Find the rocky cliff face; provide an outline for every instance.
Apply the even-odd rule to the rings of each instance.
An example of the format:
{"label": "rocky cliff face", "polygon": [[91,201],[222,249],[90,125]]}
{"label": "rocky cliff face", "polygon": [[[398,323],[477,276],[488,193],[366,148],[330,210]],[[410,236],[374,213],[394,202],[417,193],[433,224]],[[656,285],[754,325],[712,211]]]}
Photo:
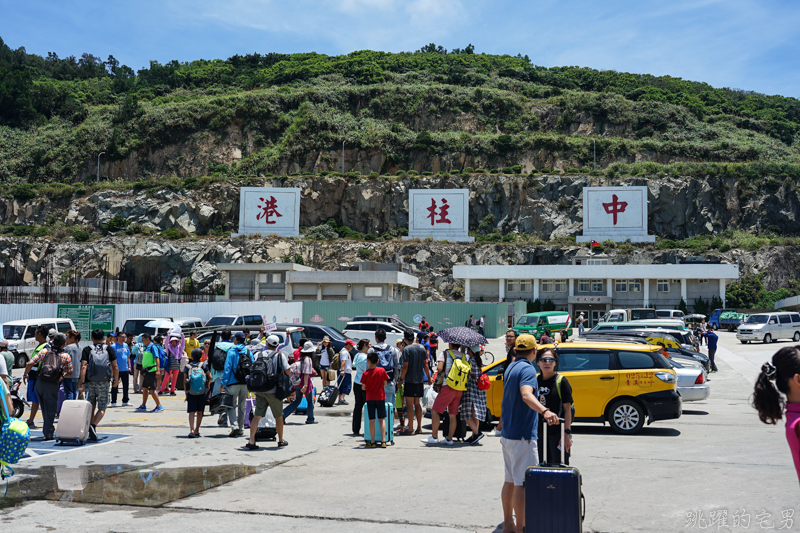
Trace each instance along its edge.
{"label": "rocky cliff face", "polygon": [[[470,190],[470,229],[474,231],[527,234],[550,240],[558,237],[579,235],[582,227],[582,187],[611,184],[608,179],[585,176],[513,176],[476,174],[471,176],[380,178],[304,177],[219,181],[202,190],[144,192],[107,190],[82,197],[53,201],[41,199],[22,204],[14,200],[0,201],[0,224],[44,224],[53,216],[69,225],[85,225],[97,228],[116,215],[154,230],[174,228],[203,235],[219,227],[228,232],[238,229],[239,186],[299,187],[302,191],[300,226],[314,226],[333,218],[339,223],[360,232],[378,234],[408,227],[408,190],[416,188],[466,188]],[[789,183],[777,184],[769,191],[754,191],[735,179],[716,178],[698,179],[665,177],[653,179],[615,179],[613,185],[645,185],[649,187],[650,233],[667,238],[682,238],[734,229],[756,232],[769,231],[792,235],[800,233],[800,190]]]}
{"label": "rocky cliff face", "polygon": [[[187,277],[191,277],[193,289],[201,292],[215,291],[222,286],[222,277],[213,265],[217,262],[277,262],[302,260],[304,264],[327,270],[346,268],[366,259],[384,262],[402,262],[409,266],[411,273],[420,278],[420,289],[414,294],[415,298],[436,300],[463,297],[463,286],[451,276],[454,264],[499,265],[530,264],[567,264],[576,253],[586,250],[577,247],[535,246],[506,244],[484,245],[457,243],[390,242],[368,243],[345,241],[314,243],[300,239],[284,239],[272,237],[211,238],[177,241],[131,237],[110,237],[87,243],[65,242],[29,238],[17,239],[2,237],[0,241],[0,260],[5,267],[6,280],[10,274],[27,284],[36,285],[74,275],[81,277],[106,277],[127,280],[130,290],[181,291]],[[800,248],[771,247],[754,252],[734,251],[706,256],[738,264],[742,273],[766,273],[765,286],[769,291],[785,286],[790,279],[796,278],[800,263]],[[689,254],[682,251],[658,251],[636,250],[629,253],[611,252],[614,263],[648,264],[671,263]]]}

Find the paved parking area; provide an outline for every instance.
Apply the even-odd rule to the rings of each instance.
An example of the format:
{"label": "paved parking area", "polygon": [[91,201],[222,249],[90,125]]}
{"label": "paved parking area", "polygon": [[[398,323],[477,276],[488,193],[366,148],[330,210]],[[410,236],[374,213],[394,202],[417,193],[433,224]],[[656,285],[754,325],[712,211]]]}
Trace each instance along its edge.
{"label": "paved parking area", "polygon": [[[99,431],[104,435],[126,435],[109,445],[86,446],[67,453],[43,455],[24,461],[24,473],[11,483],[5,505],[18,505],[0,511],[0,520],[22,531],[45,528],[88,531],[135,531],[144,528],[190,528],[206,530],[218,527],[286,531],[496,531],[502,519],[500,501],[503,467],[499,438],[485,437],[478,446],[426,447],[415,437],[397,437],[395,446],[385,450],[363,450],[362,441],[350,436],[350,406],[316,409],[318,425],[304,425],[305,417],[289,416],[286,429],[287,449],[267,443],[256,453],[243,450],[244,439],[233,439],[208,416],[203,423],[203,439],[189,440],[183,397],[164,398],[166,413],[136,413],[127,408],[110,409]],[[582,472],[587,505],[586,532],[692,531],[709,527],[719,531],[748,531],[770,526],[800,531],[800,492],[782,428],[761,424],[747,401],[760,364],[786,343],[740,345],[732,334],[721,333],[721,346],[717,356],[721,372],[711,375],[711,398],[686,405],[681,419],[653,424],[634,436],[620,436],[601,425],[577,425],[575,431],[573,463]],[[84,491],[60,490],[54,472],[58,466],[88,473],[88,484]],[[504,353],[499,340],[488,346],[495,354]],[[794,513],[791,528],[785,514]]]}
{"label": "paved parking area", "polygon": [[117,434],[103,434],[98,436],[98,441],[88,441],[83,445],[68,443],[60,444],[55,441],[44,441],[42,431],[40,430],[31,430],[31,439],[25,455],[22,460],[24,460],[60,453],[67,453],[73,451],[77,451],[84,448],[94,448],[100,445],[114,443],[129,437],[129,435]]}

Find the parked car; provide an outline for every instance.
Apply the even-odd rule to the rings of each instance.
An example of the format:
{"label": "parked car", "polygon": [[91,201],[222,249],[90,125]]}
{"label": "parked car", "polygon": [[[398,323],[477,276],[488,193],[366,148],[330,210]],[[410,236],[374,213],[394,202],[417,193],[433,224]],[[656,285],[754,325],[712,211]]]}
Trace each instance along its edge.
{"label": "parked car", "polygon": [[8,343],[8,348],[14,357],[14,365],[16,368],[23,367],[29,360],[33,351],[38,345],[35,338],[35,330],[42,325],[46,326],[50,329],[55,329],[61,333],[65,333],[70,330],[75,328],[74,324],[71,319],[59,318],[44,318],[37,319],[10,321],[3,324],[2,328],[4,340]]}
{"label": "parked car", "polygon": [[405,329],[387,322],[367,321],[354,322],[348,322],[342,333],[346,336],[353,339],[368,339],[371,343],[375,344],[375,331],[382,328],[387,334],[386,340],[391,346],[395,346],[396,342],[403,339]]}
{"label": "parked car", "polygon": [[226,314],[224,315],[216,315],[212,317],[206,322],[205,327],[212,327],[237,326],[244,326],[248,329],[257,331],[265,324],[262,315],[244,315]]}
{"label": "parked car", "polygon": [[699,364],[704,368],[706,375],[710,370],[710,361],[706,355],[689,348],[683,347],[680,341],[672,334],[663,332],[663,330],[623,330],[619,331],[602,331],[585,333],[584,340],[591,342],[628,342],[645,343],[664,347],[665,352],[661,352],[667,357],[682,362]]}
{"label": "parked car", "polygon": [[661,319],[671,319],[684,320],[685,314],[680,310],[674,310],[660,309],[655,311],[656,315],[656,318]]}
{"label": "parked car", "polygon": [[295,324],[283,323],[277,325],[286,327],[293,326],[303,328],[303,336],[317,344],[323,340],[327,335],[331,340],[331,347],[338,352],[343,348],[348,337],[336,329],[330,326],[314,324]]}
{"label": "parked car", "polygon": [[[558,344],[559,362],[558,372],[568,378],[573,390],[576,422],[608,423],[616,433],[633,434],[640,432],[647,418],[647,424],[661,420],[676,419],[681,416],[682,402],[677,390],[677,377],[672,365],[659,352],[659,347],[645,344],[597,342],[573,342]],[[491,386],[487,393],[487,407],[493,417],[500,417],[503,388],[503,358],[483,369],[490,377]],[[553,346],[544,344],[541,348]]]}
{"label": "parked car", "polygon": [[415,333],[419,333],[420,331],[416,325],[410,325],[397,317],[385,315],[361,315],[359,316],[355,316],[351,321],[356,322],[373,321],[386,322],[392,324],[404,329],[412,329]]}
{"label": "parked car", "polygon": [[746,322],[738,327],[736,337],[744,344],[748,343],[752,341],[759,340],[765,343],[775,342],[779,339],[791,339],[795,342],[800,342],[800,313],[792,312],[776,312],[772,313],[759,313],[750,315]]}
{"label": "parked car", "polygon": [[[544,333],[545,329],[549,329],[552,334],[562,331],[566,328],[569,336],[572,336],[571,319],[569,313],[564,311],[548,311],[544,312],[530,313],[522,315],[514,326],[514,330],[519,334],[532,334],[538,341]],[[568,324],[571,327],[567,328]]]}
{"label": "parked car", "polygon": [[724,309],[715,309],[711,314],[708,321],[709,326],[717,330],[721,329],[720,316],[723,313],[731,312],[736,313],[736,309],[722,308]]}
{"label": "parked car", "polygon": [[604,314],[600,321],[601,322],[623,322],[653,319],[658,318],[656,310],[649,308],[636,308],[632,309],[613,309]]}
{"label": "parked car", "polygon": [[[291,356],[294,350],[300,347],[299,341],[303,336],[303,328],[292,324],[292,325],[283,326],[279,325],[276,329],[269,332],[270,335],[274,334],[279,337],[281,341],[279,345],[281,348],[281,352]],[[201,334],[198,338],[201,348],[205,340],[210,340],[218,330],[214,330]],[[226,328],[233,332],[245,329],[250,329],[243,326],[235,327]]]}
{"label": "parked car", "polygon": [[710,388],[707,383],[705,373],[699,365],[680,362],[673,359],[670,362],[676,374],[678,381],[677,386],[677,390],[680,395],[683,402],[701,401],[707,399],[710,395]]}
{"label": "parked car", "polygon": [[614,330],[643,329],[665,328],[682,330],[686,329],[685,325],[682,320],[666,319],[661,319],[653,320],[648,319],[625,322],[601,322],[590,331]]}
{"label": "parked car", "polygon": [[181,318],[177,318],[173,321],[177,324],[183,329],[194,329],[201,328],[204,326],[203,322],[201,318],[193,317],[183,317]]}
{"label": "parked car", "polygon": [[157,320],[162,320],[173,321],[173,318],[169,317],[154,317],[150,318],[133,318],[126,320],[121,331],[128,333],[132,333],[137,336],[143,333],[148,333],[154,336],[157,334],[165,334],[168,332],[168,328],[155,328],[146,326],[147,323]]}

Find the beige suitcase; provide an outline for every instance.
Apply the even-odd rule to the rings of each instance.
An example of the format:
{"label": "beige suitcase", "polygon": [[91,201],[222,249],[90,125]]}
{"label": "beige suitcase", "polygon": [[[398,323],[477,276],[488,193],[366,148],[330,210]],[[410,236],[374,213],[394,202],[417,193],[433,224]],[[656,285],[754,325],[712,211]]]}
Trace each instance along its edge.
{"label": "beige suitcase", "polygon": [[55,439],[58,443],[73,442],[83,445],[88,440],[92,408],[90,402],[83,400],[65,400],[62,407],[55,433]]}

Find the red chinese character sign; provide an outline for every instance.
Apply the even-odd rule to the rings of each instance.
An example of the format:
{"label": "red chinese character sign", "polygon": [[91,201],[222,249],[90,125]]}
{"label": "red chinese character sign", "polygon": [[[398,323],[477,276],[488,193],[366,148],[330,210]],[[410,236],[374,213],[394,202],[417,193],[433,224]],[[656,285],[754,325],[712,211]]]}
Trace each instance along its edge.
{"label": "red chinese character sign", "polygon": [[239,234],[245,234],[258,233],[263,235],[272,234],[283,236],[299,236],[300,188],[281,188],[241,187],[240,192],[240,207]]}
{"label": "red chinese character sign", "polygon": [[633,242],[655,242],[655,236],[648,235],[648,188],[644,186],[621,186],[617,187],[583,187],[583,235],[576,238],[577,242],[590,242],[594,240],[601,242],[609,239],[619,243],[629,240]]}
{"label": "red chinese character sign", "polygon": [[432,237],[437,240],[464,241],[472,242],[474,238],[468,236],[469,208],[469,189],[411,189],[409,193],[409,234],[407,239]]}

